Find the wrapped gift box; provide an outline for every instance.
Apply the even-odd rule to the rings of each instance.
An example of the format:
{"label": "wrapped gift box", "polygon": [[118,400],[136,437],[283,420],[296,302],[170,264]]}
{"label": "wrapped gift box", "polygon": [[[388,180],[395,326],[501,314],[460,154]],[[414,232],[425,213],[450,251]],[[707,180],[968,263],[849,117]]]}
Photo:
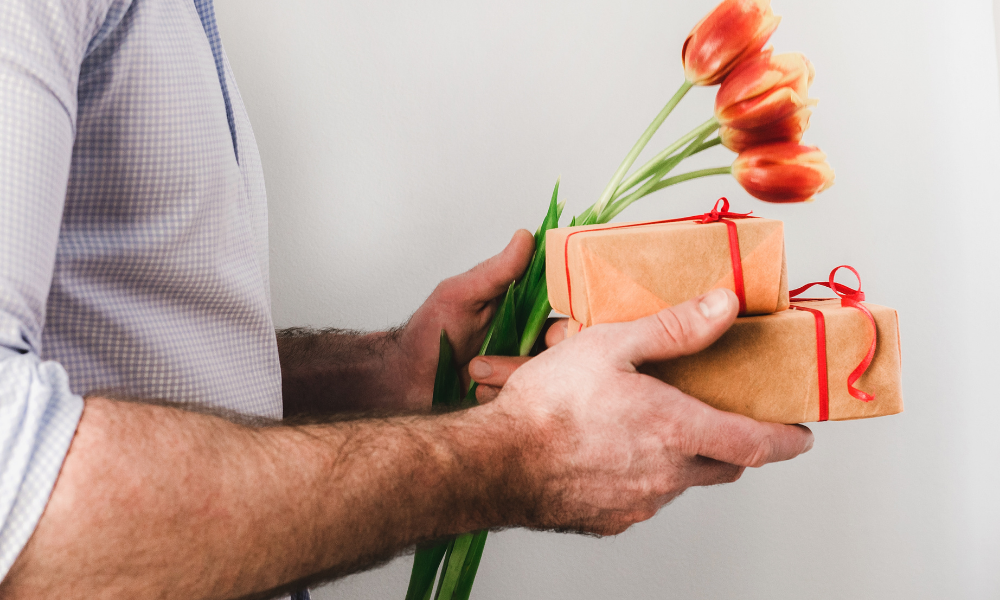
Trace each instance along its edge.
{"label": "wrapped gift box", "polygon": [[784,250],[783,225],[780,221],[736,215],[735,219],[718,218],[713,222],[693,220],[585,226],[548,230],[546,240],[547,282],[550,302],[554,309],[585,325],[632,320],[680,303],[719,287],[731,288],[739,297],[742,286],[745,307],[740,314],[767,314],[783,311],[789,304]]}
{"label": "wrapped gift box", "polygon": [[[848,382],[851,375],[863,361],[871,345],[873,329],[865,313],[836,300],[792,301],[790,310],[770,315],[739,318],[727,332],[709,348],[697,354],[661,363],[644,365],[640,370],[664,381],[718,409],[739,413],[763,421],[790,423],[859,419],[902,413],[901,361],[898,316],[894,309],[864,302],[874,320],[877,332],[875,350],[871,362],[853,385],[868,402],[852,394]],[[801,308],[808,308],[822,313],[825,342],[826,388],[825,411],[821,388],[820,357],[816,315]],[[582,329],[582,324],[570,321],[568,332],[572,336]]]}
{"label": "wrapped gift box", "polygon": [[864,313],[854,307],[842,306],[840,299],[791,303],[793,308],[806,307],[822,313],[824,323],[827,400],[827,415],[822,415],[824,402],[821,396],[817,323],[814,313],[803,310],[790,310],[771,315],[741,318],[713,345],[698,354],[657,364],[645,365],[642,370],[717,408],[746,415],[759,420],[786,423],[857,419],[896,414],[903,410],[901,383],[901,359],[897,312],[892,308],[864,303],[874,318],[877,331],[875,351],[871,363],[853,386],[873,398],[866,402],[852,394],[848,383],[850,375],[862,362],[870,347],[873,334],[871,325]]}

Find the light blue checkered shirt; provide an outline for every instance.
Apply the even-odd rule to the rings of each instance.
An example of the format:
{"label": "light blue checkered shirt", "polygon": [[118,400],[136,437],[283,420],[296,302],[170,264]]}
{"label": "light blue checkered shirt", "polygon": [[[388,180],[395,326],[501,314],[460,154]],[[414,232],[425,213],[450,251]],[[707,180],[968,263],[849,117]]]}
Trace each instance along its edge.
{"label": "light blue checkered shirt", "polygon": [[47,502],[82,411],[82,395],[95,392],[199,404],[274,418],[281,417],[280,369],[270,312],[265,188],[258,154],[248,119],[219,40],[210,0],[1,0],[0,5],[0,579],[8,571],[34,529]]}

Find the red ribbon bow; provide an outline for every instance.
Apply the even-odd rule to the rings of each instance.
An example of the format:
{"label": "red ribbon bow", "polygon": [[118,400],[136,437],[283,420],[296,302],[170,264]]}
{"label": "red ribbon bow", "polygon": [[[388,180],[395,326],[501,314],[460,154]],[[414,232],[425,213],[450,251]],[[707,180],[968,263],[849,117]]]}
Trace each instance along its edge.
{"label": "red ribbon bow", "polygon": [[[747,218],[752,215],[752,211],[747,213],[735,213],[729,212],[729,200],[725,197],[720,197],[717,201],[712,210],[708,213],[701,215],[700,222],[704,224],[707,223],[717,222],[725,218]],[[720,202],[722,206],[721,212],[719,209]],[[696,219],[699,217],[692,217]]]}
{"label": "red ribbon bow", "polygon": [[[710,212],[702,216],[699,223],[706,224],[716,222],[722,222],[726,224],[729,241],[730,255],[734,279],[734,291],[738,298],[739,304],[739,315],[745,315],[747,310],[745,292],[745,288],[737,228],[735,223],[727,219],[740,218],[749,218],[753,211],[746,213],[729,213],[729,203],[727,198],[721,197]],[[720,202],[723,206],[720,212],[719,208]]]}
{"label": "red ribbon bow", "polygon": [[[848,390],[851,396],[865,402],[874,401],[874,396],[854,387],[854,383],[864,374],[874,357],[877,341],[877,328],[873,315],[862,303],[865,299],[865,295],[861,288],[860,274],[850,265],[841,265],[831,271],[828,282],[812,282],[789,292],[791,299],[797,302],[815,300],[824,300],[824,298],[797,298],[811,287],[818,285],[831,289],[841,300],[842,307],[855,308],[863,313],[872,326],[873,338],[865,357],[849,376],[847,382]],[[803,306],[794,305],[789,308],[810,312],[815,317],[817,345],[817,358],[820,400],[820,421],[828,420],[829,406],[828,381],[826,351],[825,320],[821,311]],[[854,289],[834,281],[836,273],[843,268],[850,270],[858,278],[858,288]]]}
{"label": "red ribbon bow", "polygon": [[570,272],[568,246],[571,237],[579,233],[585,233],[591,231],[602,231],[686,221],[697,221],[703,224],[721,222],[725,224],[727,228],[731,261],[734,278],[734,291],[739,301],[739,314],[744,315],[747,309],[746,304],[745,289],[737,229],[736,224],[727,219],[756,218],[751,216],[752,212],[744,213],[735,213],[729,212],[729,202],[727,198],[722,197],[717,200],[712,210],[708,213],[681,218],[604,227],[599,229],[580,230],[569,233],[565,238],[564,251],[567,288],[570,317],[576,319],[573,309],[573,301]]}

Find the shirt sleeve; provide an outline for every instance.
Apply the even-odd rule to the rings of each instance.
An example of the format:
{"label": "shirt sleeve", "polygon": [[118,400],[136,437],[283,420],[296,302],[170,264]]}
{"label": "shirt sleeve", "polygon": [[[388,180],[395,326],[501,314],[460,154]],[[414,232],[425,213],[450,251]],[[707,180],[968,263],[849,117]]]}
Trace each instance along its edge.
{"label": "shirt sleeve", "polygon": [[83,410],[83,399],[70,391],[67,374],[60,364],[41,360],[40,340],[55,257],[75,135],[76,93],[81,65],[90,46],[104,26],[113,0],[3,0],[0,4],[0,579],[4,578],[34,530],[51,493]]}

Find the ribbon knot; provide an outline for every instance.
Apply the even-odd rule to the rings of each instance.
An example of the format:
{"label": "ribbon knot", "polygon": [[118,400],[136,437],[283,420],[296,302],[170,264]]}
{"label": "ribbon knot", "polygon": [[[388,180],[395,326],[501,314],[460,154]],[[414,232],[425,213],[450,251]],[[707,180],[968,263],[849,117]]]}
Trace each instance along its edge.
{"label": "ribbon knot", "polygon": [[[874,317],[867,307],[862,303],[865,299],[865,295],[861,288],[860,274],[850,265],[841,265],[832,270],[827,281],[810,283],[789,292],[791,300],[798,302],[813,300],[823,300],[823,298],[800,298],[799,296],[812,287],[817,285],[829,288],[840,298],[842,307],[854,308],[862,312],[872,327],[873,335],[868,351],[862,361],[848,377],[847,386],[851,396],[864,402],[871,402],[875,397],[853,386],[867,369],[874,357],[877,341],[877,327]],[[825,323],[821,312],[804,306],[793,306],[790,308],[812,312],[816,320],[817,336],[817,356],[820,373],[820,420],[826,420],[828,407],[826,375]],[[858,288],[854,289],[835,281],[835,275],[842,267],[850,270],[858,279]]]}
{"label": "ribbon knot", "polygon": [[[848,265],[841,265],[832,270],[827,281],[813,282],[800,287],[789,292],[791,299],[804,301],[813,300],[820,300],[820,298],[797,298],[799,296],[812,287],[817,285],[829,288],[841,299],[841,303],[843,307],[853,307],[865,310],[859,303],[865,300],[865,295],[861,288],[861,282],[859,273],[852,267]],[[846,268],[854,274],[858,281],[858,288],[854,289],[850,287],[836,282],[835,277],[836,273],[842,268]]]}
{"label": "ribbon knot", "polygon": [[[729,200],[725,197],[720,197],[715,204],[712,210],[701,217],[700,222],[704,224],[717,222],[725,218],[748,218],[753,212],[744,213],[735,213],[729,212]],[[719,204],[722,204],[721,211]]]}
{"label": "ribbon knot", "polygon": [[[852,267],[847,265],[843,265],[835,268],[831,273],[828,282],[828,286],[841,298],[842,306],[848,307],[858,307],[858,303],[865,301],[865,295],[861,288],[860,274]],[[836,272],[842,268],[846,268],[856,275],[858,282],[858,287],[856,290],[844,285],[834,282]]]}

